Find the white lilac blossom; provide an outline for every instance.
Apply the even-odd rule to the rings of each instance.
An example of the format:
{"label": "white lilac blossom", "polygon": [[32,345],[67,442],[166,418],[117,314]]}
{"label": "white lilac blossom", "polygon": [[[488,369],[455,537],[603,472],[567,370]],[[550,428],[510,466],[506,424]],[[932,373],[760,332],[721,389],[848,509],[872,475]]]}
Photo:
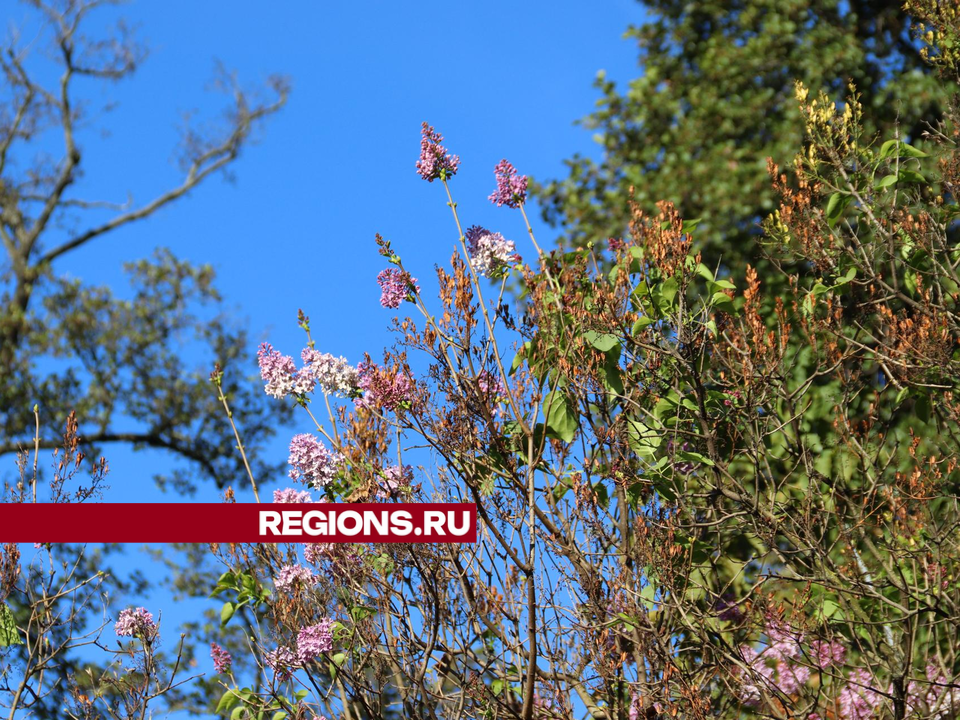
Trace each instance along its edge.
{"label": "white lilac blossom", "polygon": [[278,572],[274,581],[277,589],[290,592],[299,587],[306,586],[310,586],[316,583],[317,578],[310,569],[300,565],[284,565]]}
{"label": "white lilac blossom", "polygon": [[473,226],[466,231],[466,242],[471,264],[475,272],[479,275],[490,278],[500,277],[509,264],[520,259],[516,252],[514,241],[507,240],[499,233],[491,232],[480,226]]}
{"label": "white lilac blossom", "polygon": [[302,352],[301,357],[305,365],[302,371],[314,380],[324,393],[345,398],[351,397],[357,389],[358,381],[358,372],[344,357],[336,357],[328,353],[323,353],[311,348],[305,348]]}
{"label": "white lilac blossom", "polygon": [[299,480],[319,489],[330,483],[336,476],[343,462],[343,458],[339,453],[331,452],[315,437],[309,434],[298,434],[292,438],[290,445],[289,463],[291,467],[288,475],[294,480]]}

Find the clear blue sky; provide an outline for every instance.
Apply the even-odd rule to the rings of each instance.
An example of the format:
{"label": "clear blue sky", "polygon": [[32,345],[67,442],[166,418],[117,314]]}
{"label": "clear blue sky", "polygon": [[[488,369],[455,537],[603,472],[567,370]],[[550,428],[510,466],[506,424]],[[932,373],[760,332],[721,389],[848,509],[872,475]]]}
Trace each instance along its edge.
{"label": "clear blue sky", "polygon": [[[493,188],[493,165],[505,156],[523,172],[544,179],[563,175],[563,160],[575,152],[596,155],[599,147],[575,120],[592,111],[598,95],[591,85],[599,69],[622,81],[636,75],[637,50],[621,36],[628,25],[642,21],[642,7],[632,0],[607,0],[603,2],[345,3],[168,0],[164,2],[134,2],[119,9],[150,48],[150,55],[133,79],[93,89],[94,105],[116,100],[116,109],[100,116],[79,136],[86,171],[76,193],[88,199],[144,201],[181,181],[173,153],[182,112],[196,110],[209,114],[222,100],[207,88],[217,59],[237,71],[242,82],[254,85],[273,72],[290,76],[294,87],[288,106],[270,122],[233,168],[235,183],[215,178],[151,218],[103,238],[64,258],[55,270],[122,289],[121,263],[149,255],[155,246],[170,246],[178,256],[217,267],[221,291],[257,341],[266,340],[294,355],[304,342],[294,318],[300,306],[311,316],[318,347],[357,362],[365,350],[376,356],[391,339],[385,329],[392,315],[380,307],[375,275],[384,265],[372,241],[376,231],[389,238],[428,291],[432,287],[433,265],[448,261],[456,236],[440,185],[420,181],[414,170],[423,119],[439,128],[464,164],[453,186],[465,221],[500,230],[525,250],[523,227],[516,213],[494,207],[485,199]],[[166,461],[161,453],[109,448],[111,500],[168,501],[153,488],[149,475]],[[7,20],[20,25],[30,12],[21,6],[7,6]],[[109,9],[94,18],[111,22],[117,14]],[[276,453],[284,454],[287,434],[277,439]],[[538,236],[549,243],[550,230],[538,226]]]}
{"label": "clear blue sky", "polygon": [[[235,183],[212,179],[187,198],[64,259],[55,269],[96,284],[119,285],[122,262],[147,257],[155,246],[169,246],[179,256],[217,267],[221,292],[257,341],[268,340],[287,353],[296,354],[304,341],[294,319],[300,306],[310,315],[319,348],[358,361],[366,350],[375,356],[393,340],[385,330],[393,314],[381,308],[375,276],[385,266],[372,241],[376,231],[389,238],[426,289],[433,287],[433,265],[447,261],[457,236],[440,186],[421,181],[415,173],[420,123],[425,119],[446,135],[447,146],[463,160],[453,187],[465,221],[501,231],[529,255],[519,216],[489,204],[494,164],[505,156],[522,172],[544,179],[563,175],[563,160],[576,152],[596,156],[599,148],[575,120],[591,112],[598,95],[591,85],[599,69],[621,82],[638,74],[636,49],[621,36],[629,24],[643,21],[642,7],[633,0],[489,2],[254,2],[250,0],[140,0],[120,9],[152,51],[134,79],[93,91],[94,100],[119,102],[115,110],[97,119],[97,130],[80,134],[86,173],[79,187],[86,199],[145,201],[181,180],[173,155],[181,112],[211,109],[218,100],[204,89],[218,59],[252,85],[274,72],[290,76],[294,89],[289,103],[234,166]],[[149,477],[167,462],[163,455],[110,447],[109,501],[173,501],[155,489]],[[150,608],[164,607],[165,626],[171,630],[204,602],[173,606],[156,597],[143,600]],[[30,14],[23,6],[4,3],[3,19],[16,25]],[[278,457],[285,457],[289,433],[281,432],[274,445]],[[537,236],[549,246],[551,234],[533,214]],[[215,499],[215,491],[207,486],[197,499]]]}

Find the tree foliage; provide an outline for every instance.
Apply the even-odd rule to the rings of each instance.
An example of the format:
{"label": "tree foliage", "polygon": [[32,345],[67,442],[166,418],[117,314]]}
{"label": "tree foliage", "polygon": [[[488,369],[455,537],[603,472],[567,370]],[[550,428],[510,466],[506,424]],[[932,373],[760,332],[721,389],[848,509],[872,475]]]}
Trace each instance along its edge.
{"label": "tree foliage", "polygon": [[626,33],[637,42],[642,74],[622,89],[603,75],[598,76],[599,108],[583,121],[604,149],[599,163],[577,155],[569,161],[569,176],[538,186],[546,219],[563,230],[562,243],[569,248],[624,235],[631,216],[621,200],[631,192],[642,208],[653,213],[657,201],[671,201],[685,218],[700,218],[701,249],[710,268],[721,262],[741,277],[746,262],[758,263],[759,221],[775,207],[777,201],[766,175],[766,157],[787,159],[795,153],[803,134],[803,122],[792,96],[795,80],[841,99],[849,82],[855,84],[867,109],[865,131],[891,137],[896,127],[904,138],[918,139],[926,121],[936,120],[945,98],[920,55],[920,45],[909,36],[910,19],[899,0],[872,2],[829,0],[743,0],[736,2],[682,2],[678,0],[644,0],[650,20]]}
{"label": "tree foliage", "polygon": [[[248,349],[245,331],[232,323],[222,309],[210,266],[193,267],[162,248],[126,266],[133,288],[131,295],[68,278],[71,254],[153,214],[232,165],[256,128],[286,103],[287,87],[281,78],[272,79],[266,93],[244,91],[226,72],[217,81],[231,99],[223,126],[209,133],[188,127],[178,154],[184,177],[179,184],[146,201],[117,205],[84,195],[84,141],[91,129],[88,115],[92,86],[132,77],[146,52],[122,23],[113,31],[92,32],[91,17],[114,3],[103,0],[31,1],[37,26],[28,28],[30,42],[13,34],[0,55],[0,235],[4,252],[0,266],[0,454],[9,456],[32,436],[34,404],[39,405],[45,432],[62,425],[69,410],[77,411],[85,441],[95,447],[114,442],[161,449],[187,461],[163,479],[187,490],[198,473],[225,485],[240,467],[230,429],[220,414],[221,406],[202,373],[184,358],[198,354],[237,370]],[[235,372],[228,391],[244,403],[254,458],[260,442],[268,438],[281,415],[271,417],[242,372]],[[29,52],[38,48],[47,51],[54,70]],[[57,447],[57,437],[43,436],[41,447]]]}

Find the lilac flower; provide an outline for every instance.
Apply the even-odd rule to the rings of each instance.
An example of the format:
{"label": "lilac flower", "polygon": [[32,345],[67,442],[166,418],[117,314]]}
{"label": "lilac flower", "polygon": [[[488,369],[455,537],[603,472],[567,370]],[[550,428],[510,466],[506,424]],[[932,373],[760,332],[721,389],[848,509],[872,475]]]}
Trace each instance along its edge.
{"label": "lilac flower", "polygon": [[313,501],[309,492],[287,488],[273,491],[273,502],[281,504],[289,504],[312,503]]}
{"label": "lilac flower", "polygon": [[866,670],[858,668],[851,672],[847,683],[840,692],[838,697],[841,717],[845,720],[868,720],[873,716],[875,708],[880,705],[883,696],[871,687],[873,680],[871,675]]}
{"label": "lilac flower", "polygon": [[297,370],[292,358],[277,351],[268,343],[263,343],[259,347],[257,355],[262,379],[265,381],[265,393],[279,399],[289,394],[302,395],[306,394],[313,390],[315,382],[312,378]]}
{"label": "lilac flower", "polygon": [[115,631],[118,636],[138,637],[144,640],[151,640],[158,635],[158,629],[151,613],[141,606],[135,609],[128,608],[121,611],[115,624]]}
{"label": "lilac flower", "polygon": [[211,657],[213,660],[215,671],[220,674],[229,673],[232,663],[232,658],[230,654],[215,642],[211,642]]}
{"label": "lilac flower", "polygon": [[845,647],[841,644],[837,642],[813,641],[810,645],[811,653],[815,663],[818,668],[826,668],[835,665],[842,665],[845,659],[846,651]]}
{"label": "lilac flower", "polygon": [[424,179],[430,182],[436,179],[445,179],[455,175],[460,164],[460,158],[455,155],[451,156],[442,144],[443,136],[423,121],[421,133],[422,134],[420,156],[416,164],[418,174]]}
{"label": "lilac flower", "polygon": [[347,398],[353,394],[357,386],[357,370],[342,357],[336,357],[328,353],[321,353],[311,348],[305,348],[302,352],[301,357],[305,365],[302,372],[310,376],[324,393]]}
{"label": "lilac flower", "polygon": [[384,469],[382,473],[384,477],[379,481],[379,488],[376,495],[378,499],[387,499],[394,496],[399,491],[409,487],[413,479],[413,470],[409,465],[403,466],[395,465]]}
{"label": "lilac flower", "polygon": [[492,278],[501,276],[510,263],[521,260],[516,252],[514,242],[506,240],[500,233],[493,233],[480,226],[472,226],[466,232],[465,237],[472,267],[477,274]]}
{"label": "lilac flower", "polygon": [[629,709],[629,720],[640,720],[643,708],[642,707],[642,701],[639,694],[633,694]]}
{"label": "lilac flower", "polygon": [[301,480],[318,489],[330,483],[336,476],[343,462],[342,456],[328,450],[317,438],[310,434],[298,434],[292,438],[290,445],[289,463],[291,467],[289,474],[292,480]]}
{"label": "lilac flower", "polygon": [[381,305],[387,308],[396,309],[410,294],[412,288],[417,294],[421,290],[417,284],[417,279],[412,277],[405,271],[394,269],[385,269],[378,274],[377,281],[381,288]]}
{"label": "lilac flower", "polygon": [[316,565],[335,548],[335,543],[305,543],[303,552],[305,561],[314,565]]}
{"label": "lilac flower", "polygon": [[501,398],[506,396],[507,392],[503,380],[499,375],[484,369],[477,375],[477,381],[480,392],[492,403],[496,403]]}
{"label": "lilac flower", "polygon": [[325,617],[316,625],[304,627],[299,631],[297,639],[297,659],[300,664],[304,665],[318,657],[323,653],[331,651],[333,644],[332,629],[335,621]]}
{"label": "lilac flower", "polygon": [[361,363],[358,367],[359,378],[358,383],[359,389],[363,392],[363,396],[356,401],[359,405],[392,411],[413,401],[415,385],[414,381],[403,370],[395,372],[388,369],[381,368],[372,363]]}
{"label": "lilac flower", "polygon": [[[960,691],[956,687],[956,683],[949,680],[936,665],[931,664],[926,667],[926,678],[931,684],[928,691],[923,699],[929,712],[929,717],[935,720],[945,720],[950,717],[956,717],[956,713],[960,708]],[[915,709],[920,701],[920,693],[918,688],[913,688],[913,692],[908,692],[907,705]]]}
{"label": "lilac flower", "polygon": [[264,657],[266,664],[275,671],[276,675],[283,680],[292,677],[292,669],[296,667],[298,663],[295,653],[285,646],[281,646],[273,651],[266,653]]}
{"label": "lilac flower", "polygon": [[316,583],[317,579],[309,568],[299,565],[284,565],[278,572],[274,582],[277,589],[290,592],[301,586],[310,586]]}
{"label": "lilac flower", "polygon": [[787,695],[794,695],[807,682],[810,677],[811,672],[809,667],[792,662],[786,661],[781,661],[776,665],[777,677],[776,684],[780,691]]}
{"label": "lilac flower", "polygon": [[504,159],[495,166],[495,175],[497,183],[497,190],[488,198],[499,207],[505,205],[514,209],[525,202],[527,190],[528,178],[524,175],[517,175],[517,171],[511,163]]}
{"label": "lilac flower", "polygon": [[611,252],[617,252],[622,250],[626,248],[626,244],[624,240],[617,238],[612,237],[608,239],[608,246]]}

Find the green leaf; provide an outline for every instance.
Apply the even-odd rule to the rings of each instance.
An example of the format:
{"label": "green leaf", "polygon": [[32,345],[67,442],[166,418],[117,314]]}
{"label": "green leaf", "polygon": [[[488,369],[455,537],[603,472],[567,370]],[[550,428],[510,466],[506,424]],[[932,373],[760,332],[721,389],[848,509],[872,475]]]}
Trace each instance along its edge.
{"label": "green leaf", "polygon": [[544,402],[544,412],[548,430],[556,437],[565,442],[571,442],[574,438],[579,427],[577,415],[566,393],[559,390],[555,390],[550,392]]}
{"label": "green leaf", "polygon": [[277,712],[272,716],[272,720],[285,720],[288,716],[287,712],[282,710]]}
{"label": "green leaf", "polygon": [[221,626],[225,626],[233,616],[236,611],[236,606],[231,602],[225,602],[220,612]]}
{"label": "green leaf", "polygon": [[899,179],[904,182],[919,183],[925,183],[925,178],[921,173],[911,170],[901,169],[899,175]]}
{"label": "green leaf", "polygon": [[917,396],[915,403],[915,411],[917,415],[923,422],[928,423],[930,422],[932,414],[932,405],[930,397],[924,393]]}
{"label": "green leaf", "polygon": [[501,679],[494,679],[491,683],[491,691],[494,696],[499,696],[502,692],[504,688],[505,682]]}
{"label": "green leaf", "polygon": [[598,333],[594,331],[588,331],[584,334],[584,338],[596,349],[602,352],[606,352],[610,350],[615,346],[619,344],[619,340],[616,335],[608,333]]}
{"label": "green leaf", "polygon": [[648,316],[641,316],[634,324],[632,328],[631,334],[636,335],[643,329],[652,324],[656,322],[655,319]]}
{"label": "green leaf", "polygon": [[0,603],[0,647],[5,647],[23,644],[11,609],[4,603]]}
{"label": "green leaf", "polygon": [[230,716],[231,720],[239,720],[243,717],[246,712],[245,706],[241,705],[233,709]]}
{"label": "green leaf", "polygon": [[660,434],[652,429],[644,423],[640,421],[627,419],[627,435],[630,446],[639,457],[649,457],[653,456],[663,440]]}
{"label": "green leaf", "polygon": [[679,288],[677,280],[671,277],[662,283],[660,290],[661,295],[666,304],[667,308],[672,307],[674,301],[678,292]]}
{"label": "green leaf", "polygon": [[826,215],[829,226],[834,227],[839,221],[844,211],[853,199],[851,195],[843,192],[833,193],[829,198],[826,209]]}
{"label": "green leaf", "polygon": [[216,708],[215,712],[219,714],[220,713],[234,708],[241,701],[239,696],[232,690],[228,689],[222,696]]}
{"label": "green leaf", "polygon": [[881,189],[889,187],[895,184],[898,180],[898,176],[894,174],[882,176],[875,184],[876,189]]}

